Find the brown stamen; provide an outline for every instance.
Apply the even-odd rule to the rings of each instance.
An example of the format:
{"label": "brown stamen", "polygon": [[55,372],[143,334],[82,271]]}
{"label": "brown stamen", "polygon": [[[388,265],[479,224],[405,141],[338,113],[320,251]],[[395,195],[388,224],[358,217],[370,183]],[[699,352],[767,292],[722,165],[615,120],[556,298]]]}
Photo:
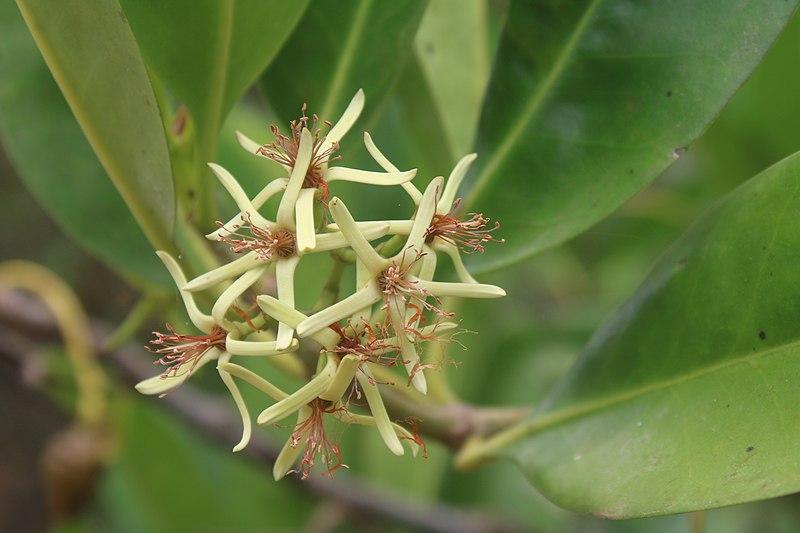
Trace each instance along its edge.
{"label": "brown stamen", "polygon": [[304,480],[308,478],[318,455],[327,468],[324,474],[332,478],[335,471],[343,467],[348,469],[348,466],[342,463],[340,448],[326,433],[324,415],[335,413],[344,409],[336,406],[331,402],[317,398],[308,405],[312,410],[311,416],[296,426],[290,438],[292,448],[297,446],[304,440],[304,450],[299,469],[290,472],[299,472]]}
{"label": "brown stamen", "polygon": [[[330,327],[340,335],[340,342],[332,351],[341,358],[347,355],[355,355],[360,358],[362,363],[367,362],[389,367],[397,364],[397,353],[400,348],[397,344],[387,343],[390,333],[387,324],[377,323],[373,326],[364,319],[364,331],[359,333],[351,323],[341,328],[337,323]],[[392,352],[396,355],[391,356]]]}
{"label": "brown stamen", "polygon": [[[210,334],[199,336],[177,334],[169,323],[165,325],[169,333],[152,332],[157,337],[149,342],[152,345],[161,347],[155,350],[149,346],[144,346],[148,351],[162,356],[153,363],[170,367],[162,374],[162,378],[176,377],[193,371],[203,354],[213,347],[220,347],[224,349],[225,345],[226,331],[215,325]],[[184,368],[188,365],[188,369]]]}
{"label": "brown stamen", "polygon": [[244,214],[243,219],[243,224],[237,224],[233,226],[233,231],[228,230],[221,222],[217,221],[218,226],[231,233],[226,236],[220,236],[219,240],[229,245],[232,252],[239,254],[249,251],[254,251],[265,261],[271,260],[274,255],[283,258],[287,258],[293,256],[295,252],[295,237],[293,233],[284,229],[278,229],[273,232],[269,230],[252,224],[248,215]]}
{"label": "brown stamen", "polygon": [[[275,137],[275,141],[261,146],[256,152],[293,170],[297,160],[302,130],[308,127],[309,117],[305,116],[307,107],[305,103],[301,109],[301,118],[290,122],[290,136],[283,135],[275,124],[271,125],[271,130]],[[322,127],[318,127],[319,119],[314,113],[310,129],[314,138],[313,139],[311,160],[302,187],[307,188],[321,188],[323,193],[323,199],[327,198],[329,194],[327,182],[323,178],[323,166],[341,157],[332,155],[339,149],[338,142],[334,142],[330,147],[321,152],[321,147],[327,136],[322,134]],[[333,126],[329,121],[321,122],[329,129]]]}
{"label": "brown stamen", "polygon": [[[411,249],[407,249],[401,258],[400,263],[394,262],[377,277],[378,286],[383,293],[387,308],[395,296],[405,302],[406,306],[415,310],[415,315],[409,320],[415,322],[422,317],[423,311],[430,311],[441,317],[451,317],[455,315],[445,311],[436,306],[442,304],[441,300],[419,285],[418,281],[407,279],[413,266],[427,253],[421,252],[416,252],[416,256],[410,261],[406,261],[405,254]],[[429,303],[428,298],[432,299],[437,305]],[[399,330],[393,324],[397,333]]]}
{"label": "brown stamen", "polygon": [[434,215],[431,223],[424,235],[428,244],[436,237],[456,246],[465,253],[469,254],[477,252],[484,252],[484,243],[489,242],[504,243],[505,239],[497,239],[490,234],[501,226],[496,221],[493,227],[486,227],[491,220],[478,213],[470,213],[458,216],[453,216],[461,201],[460,197],[454,202],[450,211],[444,215]]}

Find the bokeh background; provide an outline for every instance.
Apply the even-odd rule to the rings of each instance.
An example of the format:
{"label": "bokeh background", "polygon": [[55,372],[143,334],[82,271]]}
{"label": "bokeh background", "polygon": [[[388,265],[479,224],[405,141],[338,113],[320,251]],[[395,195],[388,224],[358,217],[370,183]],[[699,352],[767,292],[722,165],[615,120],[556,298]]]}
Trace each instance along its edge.
{"label": "bokeh background", "polygon": [[[569,366],[597,326],[632,293],[662,251],[708,207],[731,189],[800,148],[800,19],[795,17],[761,64],[726,107],[713,125],[658,181],[622,206],[613,216],[572,241],[503,272],[486,275],[481,279],[504,287],[512,297],[499,301],[479,302],[463,308],[464,328],[480,333],[460,338],[469,350],[453,349],[451,356],[461,363],[445,369],[463,399],[489,405],[534,403]],[[164,409],[156,398],[139,396],[128,384],[116,379],[111,395],[114,455],[96,482],[93,495],[70,520],[55,525],[47,511],[39,464],[46,445],[70,423],[75,391],[70,369],[59,346],[23,343],[19,333],[0,326],[0,531],[227,532],[276,531],[408,531],[412,529],[381,517],[357,515],[295,482],[273,483],[268,465],[230,454],[229,445],[210,440]],[[703,519],[706,532],[800,532],[800,499],[796,496],[705,512],[703,517],[683,515],[617,523],[573,514],[552,506],[509,464],[497,463],[466,474],[452,469],[450,452],[431,440],[427,460],[391,457],[374,433],[353,427],[340,436],[350,470],[341,477],[357,475],[376,487],[395,489],[421,504],[447,504],[497,515],[533,532],[659,532],[690,531]],[[17,175],[7,155],[0,151],[0,197],[3,203],[0,237],[0,260],[25,258],[46,266],[63,276],[78,294],[88,313],[109,323],[119,322],[137,299],[137,293],[70,240],[36,202]],[[254,92],[234,111],[224,129],[219,159],[237,175],[253,175],[252,163],[239,157],[232,134],[234,129],[258,130],[274,119]],[[448,172],[436,151],[420,138],[403,138],[394,143],[393,159],[401,168],[418,167],[425,177]],[[400,137],[396,122],[405,110],[400,90],[382,111],[372,130],[376,138]],[[223,393],[213,376],[199,376],[193,381],[211,393]],[[355,165],[366,156],[361,149],[343,155]],[[154,320],[139,332],[143,343],[160,322]],[[502,206],[487,206],[487,215],[502,220]],[[368,217],[374,201],[365,201],[357,214]]]}

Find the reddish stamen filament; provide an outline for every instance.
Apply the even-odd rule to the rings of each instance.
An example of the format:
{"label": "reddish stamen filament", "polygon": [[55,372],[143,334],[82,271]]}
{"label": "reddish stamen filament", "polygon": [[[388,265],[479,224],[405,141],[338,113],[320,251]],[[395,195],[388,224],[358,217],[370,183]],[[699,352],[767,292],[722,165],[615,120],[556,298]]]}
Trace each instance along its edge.
{"label": "reddish stamen filament", "polygon": [[[153,345],[161,347],[156,349],[146,346],[146,350],[162,356],[153,363],[170,367],[160,376],[163,378],[179,376],[193,371],[203,354],[213,347],[225,348],[226,331],[215,325],[210,334],[199,336],[177,334],[168,322],[166,326],[169,333],[152,332],[157,337],[149,342]],[[180,371],[188,364],[188,370]]]}
{"label": "reddish stamen filament", "polygon": [[342,467],[347,468],[349,467],[341,462],[341,454],[339,446],[328,437],[325,427],[324,415],[331,414],[343,409],[341,407],[337,408],[330,402],[317,398],[308,405],[312,410],[311,416],[296,426],[290,438],[292,447],[296,447],[304,440],[304,450],[299,469],[302,479],[307,479],[314,465],[315,459],[319,456],[328,469],[323,473],[332,478],[335,471]]}
{"label": "reddish stamen filament", "polygon": [[[239,254],[249,251],[255,251],[261,259],[267,261],[272,259],[274,255],[283,258],[291,257],[295,252],[295,238],[293,233],[284,229],[278,229],[273,232],[255,225],[250,222],[249,216],[243,215],[244,224],[234,225],[230,235],[218,237],[220,241],[229,245],[232,252]],[[218,220],[217,225],[225,230],[230,231]]]}
{"label": "reddish stamen filament", "polygon": [[[306,107],[305,103],[301,109],[302,117],[290,123],[290,136],[282,135],[277,125],[271,125],[271,129],[276,141],[263,145],[256,152],[285,166],[292,170],[297,160],[302,130],[308,127],[309,117],[306,116]],[[332,156],[339,148],[338,142],[334,142],[331,146],[323,151],[322,146],[326,138],[322,133],[322,128],[318,127],[319,119],[316,115],[312,115],[313,119],[310,129],[314,138],[313,140],[311,160],[303,184],[302,188],[320,188],[323,192],[323,199],[327,198],[329,194],[327,182],[323,178],[323,166],[334,160],[339,159],[339,156]],[[329,128],[333,125],[329,122],[324,120],[323,124]]]}
{"label": "reddish stamen filament", "polygon": [[481,214],[475,213],[470,213],[458,216],[453,215],[461,201],[460,197],[453,204],[451,209],[447,214],[434,216],[430,225],[425,233],[426,242],[430,243],[436,237],[456,246],[465,253],[469,254],[477,252],[484,252],[484,243],[489,242],[504,243],[505,239],[497,239],[490,234],[501,226],[496,221],[493,227],[486,227],[490,220]]}

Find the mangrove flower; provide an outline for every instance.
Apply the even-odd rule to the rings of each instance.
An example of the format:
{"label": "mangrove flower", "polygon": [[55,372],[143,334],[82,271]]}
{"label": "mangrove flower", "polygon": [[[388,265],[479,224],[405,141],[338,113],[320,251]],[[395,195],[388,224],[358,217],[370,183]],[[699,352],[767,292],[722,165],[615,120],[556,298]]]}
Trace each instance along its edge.
{"label": "mangrove flower", "polygon": [[441,177],[431,181],[422,197],[406,242],[401,251],[389,258],[384,258],[369,244],[343,202],[337,198],[331,199],[329,206],[332,217],[368,273],[368,282],[352,295],[311,316],[296,327],[298,336],[303,337],[316,332],[381,301],[400,345],[400,352],[415,388],[424,394],[428,390],[423,372],[416,372],[420,368],[418,355],[414,340],[414,331],[407,328],[406,312],[416,306],[421,306],[443,316],[448,316],[446,312],[429,303],[429,297],[438,303],[440,297],[451,296],[473,298],[493,298],[505,296],[505,292],[497,286],[474,283],[437,282],[419,278],[412,273],[412,267],[422,256],[414,252],[422,250],[426,230],[430,225],[435,212],[436,193],[442,182]]}
{"label": "mangrove flower", "polygon": [[[176,260],[165,252],[157,252],[177,286],[194,330],[178,332],[168,323],[166,333],[156,333],[148,349],[158,357],[155,363],[166,367],[163,372],[135,386],[141,393],[166,395],[210,361],[216,361],[218,374],[230,393],[242,419],[242,436],[233,451],[243,450],[252,436],[253,422],[292,430],[273,467],[275,480],[293,472],[306,479],[314,465],[321,465],[328,476],[345,466],[344,454],[328,430],[332,423],[374,427],[392,454],[403,455],[405,442],[415,456],[425,447],[414,425],[410,429],[393,420],[384,401],[385,388],[412,386],[423,394],[428,389],[423,369],[432,366],[419,356],[424,342],[443,340],[441,334],[458,326],[451,313],[442,307],[444,297],[495,298],[506,294],[501,288],[476,282],[465,269],[459,253],[483,252],[485,242],[503,242],[491,234],[499,226],[480,214],[459,215],[455,192],[475,157],[473,153],[459,161],[447,180],[435,177],[422,193],[411,181],[417,171],[402,171],[390,163],[365,133],[363,143],[383,169],[383,173],[333,166],[341,139],[356,121],[364,105],[364,93],[359,90],[335,125],[303,112],[285,135],[273,125],[274,140],[262,145],[238,133],[239,142],[248,152],[281,164],[287,175],[268,182],[252,199],[228,170],[214,163],[208,164],[237,206],[237,213],[206,236],[226,246],[235,258],[188,281]],[[340,180],[366,184],[403,186],[417,209],[408,220],[356,222],[342,199],[330,196],[329,184]],[[313,312],[296,308],[296,268],[305,254],[329,252],[335,263]],[[270,372],[254,372],[245,363],[252,357],[267,357],[274,368],[304,379],[292,392],[274,386]],[[461,282],[435,281],[437,251],[451,255]],[[239,389],[241,381],[266,396],[254,418]],[[339,296],[340,279],[346,273],[345,262],[355,265],[355,291],[346,297]],[[260,210],[273,197],[279,198],[277,210],[269,215]],[[211,304],[202,310],[195,297],[201,291]],[[396,380],[394,366],[403,367],[406,378]],[[320,214],[336,223],[327,226],[314,219]],[[275,286],[275,294],[265,294],[265,288]]]}
{"label": "mangrove flower", "polygon": [[[499,221],[489,226],[490,219],[479,213],[456,214],[461,201],[456,194],[471,165],[478,158],[476,153],[465,155],[454,167],[447,180],[446,184],[437,201],[434,215],[429,226],[425,232],[425,245],[433,250],[447,254],[451,258],[460,281],[468,283],[477,283],[465,267],[460,252],[470,254],[485,251],[484,244],[489,242],[504,243],[504,239],[495,238],[491,233],[500,227]],[[396,168],[377,147],[369,134],[365,132],[364,141],[369,153],[378,164],[388,172]],[[413,221],[388,221],[390,225],[389,234],[407,234],[411,229]],[[423,194],[410,182],[402,185],[417,206]]]}
{"label": "mangrove flower", "polygon": [[[271,129],[276,139],[272,142],[260,145],[240,132],[236,132],[240,143],[247,152],[278,162],[290,176],[296,176],[295,181],[290,177],[287,188],[294,187],[292,207],[296,212],[297,219],[309,223],[302,242],[298,243],[301,251],[309,251],[314,248],[314,198],[325,200],[329,197],[329,182],[342,181],[385,186],[398,185],[410,181],[416,174],[416,169],[405,171],[374,172],[344,167],[329,167],[341,139],[355,123],[364,107],[364,92],[359,90],[337,122],[331,126],[327,134],[323,135],[321,128],[316,128],[319,121],[315,114],[312,126],[313,134],[307,129],[308,119],[305,114],[306,106],[302,107],[302,117],[290,123],[290,136],[282,135],[278,127],[272,124]],[[303,132],[308,132],[308,146],[304,152]],[[259,196],[268,197],[265,193],[256,197],[256,207],[263,205]]]}

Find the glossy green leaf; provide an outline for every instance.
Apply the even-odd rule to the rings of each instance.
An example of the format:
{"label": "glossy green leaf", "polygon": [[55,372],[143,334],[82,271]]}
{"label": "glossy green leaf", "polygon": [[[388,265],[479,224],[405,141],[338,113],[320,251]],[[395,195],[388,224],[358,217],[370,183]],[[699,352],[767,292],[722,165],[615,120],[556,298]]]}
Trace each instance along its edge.
{"label": "glossy green leaf", "polygon": [[287,2],[252,0],[195,1],[181,0],[166,2],[154,0],[122,0],[122,4],[147,62],[174,93],[190,110],[199,128],[217,133],[228,113],[274,57],[296,25],[308,1]]}
{"label": "glossy green leaf", "polygon": [[752,179],[714,207],[666,252],[634,296],[598,331],[574,367],[544,400],[531,420],[495,438],[487,450],[504,450],[545,495],[567,509],[617,518],[673,513],[722,506],[800,491],[800,385],[800,275],[800,154],[796,154]]}
{"label": "glossy green leaf", "polygon": [[[140,285],[155,284],[170,286],[169,279],[147,240],[98,161],[54,81],[16,7],[12,2],[0,3],[0,80],[0,130],[4,146],[18,173],[45,209],[69,235],[90,252],[127,278]],[[35,221],[24,221],[27,226]]]}
{"label": "glossy green leaf", "polygon": [[307,5],[307,0],[284,2],[273,0],[178,0],[167,2],[155,0],[121,0],[144,56],[157,75],[189,110],[196,133],[194,170],[191,176],[177,175],[180,200],[189,206],[186,211],[197,210],[192,214],[202,225],[214,220],[206,220],[214,211],[212,195],[214,180],[205,163],[214,159],[219,131],[228,113],[274,57],[296,25]]}
{"label": "glossy green leaf", "polygon": [[296,531],[302,528],[313,508],[314,500],[296,485],[274,483],[268,467],[231,452],[229,448],[207,440],[158,404],[158,398],[132,397],[117,402],[114,413],[121,444],[116,458],[102,486],[101,500],[108,521],[107,530],[124,533],[146,531],[182,532],[213,531]]}
{"label": "glossy green leaf", "polygon": [[66,0],[58,2],[43,0],[19,0],[18,5],[54,77],[97,156],[138,222],[154,247],[167,249],[171,247],[171,233],[174,216],[174,196],[170,164],[165,135],[153,91],[133,35],[117,2],[108,0]]}
{"label": "glossy green leaf", "polygon": [[487,0],[432,0],[425,14],[414,42],[414,50],[437,107],[437,120],[446,133],[444,137],[449,148],[450,157],[456,161],[472,149],[482,103],[497,42],[498,28],[502,19],[502,10]]}
{"label": "glossy green leaf", "polygon": [[660,2],[630,2],[626,0],[586,0],[570,3],[512,2],[479,127],[479,166],[466,207],[484,211],[503,223],[502,232],[507,241],[504,254],[476,254],[470,258],[478,271],[510,264],[569,239],[605,217],[675,161],[704,130],[759,61],[795,9],[797,1],[764,3],[756,0],[727,0]]}
{"label": "glossy green leaf", "polygon": [[412,48],[412,43],[428,0],[397,0],[390,2],[380,2],[376,0],[354,0],[346,2],[317,1],[312,2],[297,29],[262,79],[261,85],[279,115],[286,123],[298,117],[301,105],[307,102],[309,112],[317,114],[321,119],[336,121],[357,90],[363,88],[366,95],[366,113],[374,115],[381,107]]}

